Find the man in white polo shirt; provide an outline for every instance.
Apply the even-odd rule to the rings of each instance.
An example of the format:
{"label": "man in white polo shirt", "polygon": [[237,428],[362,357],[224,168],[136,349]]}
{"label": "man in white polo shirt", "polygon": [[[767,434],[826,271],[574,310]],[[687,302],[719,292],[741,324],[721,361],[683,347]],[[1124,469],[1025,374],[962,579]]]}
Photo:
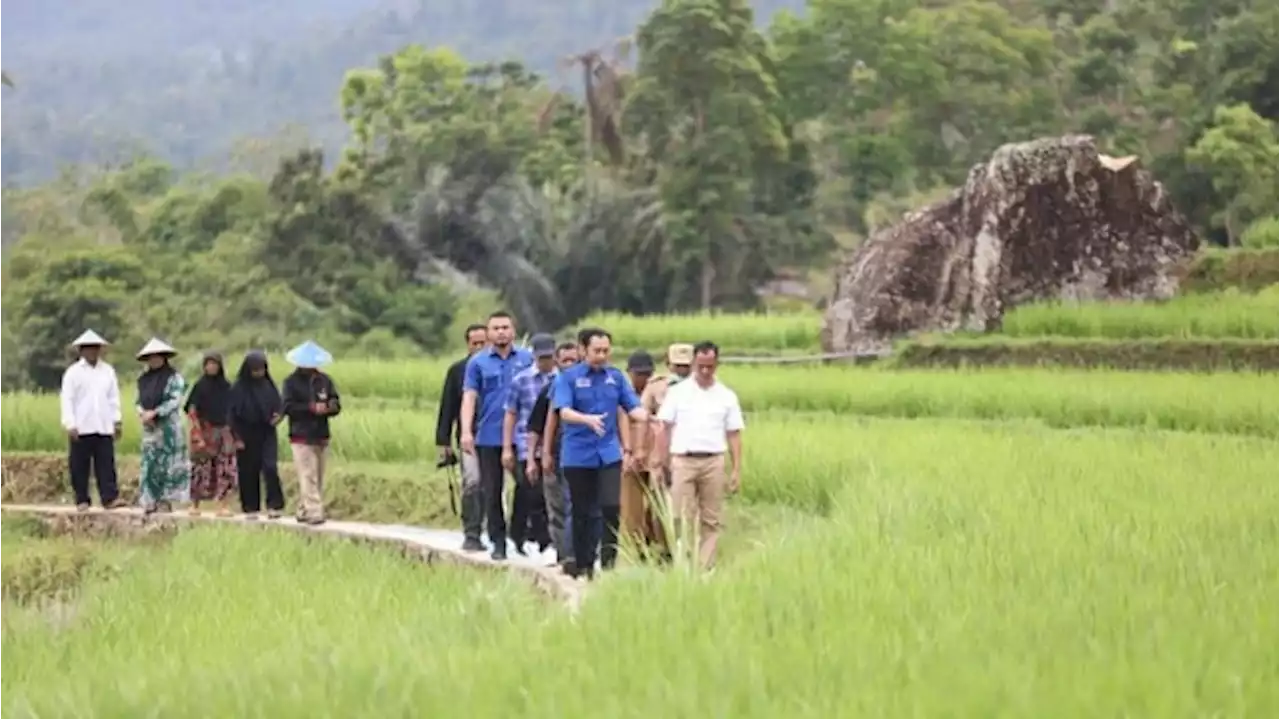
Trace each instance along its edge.
{"label": "man in white polo shirt", "polygon": [[[726,493],[736,493],[740,487],[744,420],[736,393],[716,379],[719,349],[712,341],[694,345],[692,378],[671,387],[658,413],[661,423],[654,450],[670,454],[672,503],[683,526],[689,526],[696,519],[700,527],[699,558],[704,569],[714,565],[718,535],[723,525],[722,515]],[[729,453],[730,463],[726,466],[725,453]]]}
{"label": "man in white polo shirt", "polygon": [[104,507],[111,509],[125,506],[119,497],[113,444],[121,435],[121,404],[117,376],[112,366],[99,358],[108,342],[92,330],[87,330],[72,343],[80,358],[64,372],[60,396],[62,427],[69,439],[69,472],[78,510],[87,511],[90,505],[89,476],[91,468],[96,478],[100,499]]}

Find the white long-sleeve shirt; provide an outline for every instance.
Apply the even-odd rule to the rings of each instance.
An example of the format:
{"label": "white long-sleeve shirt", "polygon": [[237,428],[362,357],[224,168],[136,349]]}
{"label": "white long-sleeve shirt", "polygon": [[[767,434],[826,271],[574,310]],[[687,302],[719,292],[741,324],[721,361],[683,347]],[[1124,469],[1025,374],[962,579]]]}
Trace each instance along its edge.
{"label": "white long-sleeve shirt", "polygon": [[75,430],[82,435],[98,434],[111,435],[116,424],[121,422],[121,403],[117,376],[112,366],[102,361],[92,365],[82,358],[66,370],[63,376],[61,390],[61,423],[64,430]]}

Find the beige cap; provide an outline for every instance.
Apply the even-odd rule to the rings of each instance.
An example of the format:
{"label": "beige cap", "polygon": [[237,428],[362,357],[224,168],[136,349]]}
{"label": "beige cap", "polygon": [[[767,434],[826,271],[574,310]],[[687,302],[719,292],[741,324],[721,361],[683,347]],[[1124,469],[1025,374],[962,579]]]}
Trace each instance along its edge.
{"label": "beige cap", "polygon": [[693,344],[673,344],[669,346],[667,354],[667,362],[672,365],[692,365],[694,354]]}

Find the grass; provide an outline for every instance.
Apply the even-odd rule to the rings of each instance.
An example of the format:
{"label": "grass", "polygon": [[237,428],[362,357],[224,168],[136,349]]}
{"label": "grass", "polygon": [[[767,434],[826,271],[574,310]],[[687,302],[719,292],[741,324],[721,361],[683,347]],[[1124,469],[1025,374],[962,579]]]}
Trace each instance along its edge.
{"label": "grass", "polygon": [[1276,712],[1277,446],[1271,439],[1100,429],[1051,430],[1037,424],[834,419],[752,427],[742,506],[793,507],[814,515],[803,522],[780,521],[751,551],[710,578],[637,569],[599,581],[577,618],[546,605],[513,580],[440,568],[423,569],[366,548],[270,533],[204,529],[183,533],[145,568],[136,563],[114,580],[86,585],[73,623],[55,624],[28,610],[6,620],[0,682],[5,716],[452,716],[462,707],[473,716],[1145,716],[1264,716]]}
{"label": "grass", "polygon": [[36,517],[5,517],[0,524],[0,536],[3,540],[0,550],[0,594],[7,610],[18,606],[60,604],[72,599],[82,584],[93,579],[109,578],[119,573],[126,562],[139,552],[139,547],[115,543],[93,543],[75,539],[49,536],[47,527]]}
{"label": "grass", "polygon": [[[795,434],[795,413],[817,413],[810,424],[826,424],[841,429],[851,417],[945,417],[988,420],[1035,420],[1054,427],[1111,426],[1277,436],[1280,414],[1273,399],[1280,390],[1280,379],[1276,375],[1230,374],[1121,373],[1019,369],[943,371],[923,370],[892,372],[835,366],[807,368],[725,367],[722,377],[739,392],[744,407],[767,433]],[[342,460],[372,462],[430,462],[434,457],[435,379],[441,376],[431,364],[353,362],[336,365],[334,373],[347,401],[345,413],[333,421],[333,454]],[[0,397],[0,446],[9,451],[65,452],[66,440],[59,428],[57,399],[49,395],[6,394]],[[133,452],[140,444],[140,425],[129,415],[120,452]],[[375,401],[362,411],[363,398]],[[282,457],[290,456],[282,438]]]}
{"label": "grass", "polygon": [[[597,582],[577,617],[549,604],[513,577],[414,565],[396,554],[326,539],[213,527],[190,529],[134,562],[131,547],[18,534],[4,522],[5,591],[0,707],[6,716],[453,716],[580,716],[1269,716],[1277,712],[1277,587],[1279,379],[1276,374],[1126,373],[1038,369],[906,370],[730,366],[721,371],[749,411],[743,491],[730,502],[721,564],[713,576],[630,566]],[[347,409],[337,421],[326,495],[335,517],[452,527],[445,475],[434,469],[435,402],[447,361],[393,362],[340,360],[333,369]],[[1159,307],[1032,308],[1009,316],[1023,344],[1071,325],[1097,343],[1116,337],[1243,337],[1276,338],[1240,301],[1191,296]],[[65,500],[64,444],[53,396],[5,395],[0,400],[5,502]],[[793,352],[815,328],[802,314],[749,321],[737,316],[650,319],[600,318],[626,347],[696,340],[710,329],[739,343]],[[130,417],[121,451],[138,447],[138,426]],[[136,457],[121,459],[126,489],[136,480]]]}
{"label": "grass", "polygon": [[1016,307],[1004,316],[1001,334],[1013,337],[1062,337],[1124,339],[1177,338],[1273,340],[1280,336],[1280,303],[1274,293],[1264,291],[1256,294],[1229,292],[1206,295],[1187,295],[1162,303],[1114,302],[1110,303],[1032,304]]}
{"label": "grass", "polygon": [[822,320],[821,313],[810,310],[791,313],[738,314],[734,313],[694,313],[643,317],[613,313],[602,313],[589,316],[578,323],[579,327],[598,326],[607,329],[621,348],[645,348],[661,354],[672,343],[693,343],[707,339],[717,341],[726,355],[774,354],[789,351],[818,351]]}

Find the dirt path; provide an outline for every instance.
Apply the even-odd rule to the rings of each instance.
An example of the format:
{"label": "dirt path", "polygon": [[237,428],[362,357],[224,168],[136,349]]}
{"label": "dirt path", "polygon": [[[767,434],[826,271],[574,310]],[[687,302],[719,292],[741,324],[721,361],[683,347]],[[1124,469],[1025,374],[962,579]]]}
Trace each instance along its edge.
{"label": "dirt path", "polygon": [[145,516],[140,509],[134,508],[106,511],[95,507],[86,512],[78,512],[75,507],[66,505],[2,504],[0,508],[5,513],[38,514],[56,527],[70,531],[87,528],[95,528],[124,533],[178,523],[213,522],[257,529],[278,527],[290,530],[398,546],[409,556],[429,564],[440,562],[516,572],[529,580],[540,590],[566,605],[572,611],[577,611],[583,596],[583,584],[566,576],[551,564],[551,555],[522,556],[510,551],[508,561],[495,562],[485,553],[469,553],[460,550],[463,539],[461,532],[404,525],[391,525],[331,520],[320,526],[300,524],[292,518],[247,520],[244,515],[219,517],[206,513],[194,517],[182,511]]}

